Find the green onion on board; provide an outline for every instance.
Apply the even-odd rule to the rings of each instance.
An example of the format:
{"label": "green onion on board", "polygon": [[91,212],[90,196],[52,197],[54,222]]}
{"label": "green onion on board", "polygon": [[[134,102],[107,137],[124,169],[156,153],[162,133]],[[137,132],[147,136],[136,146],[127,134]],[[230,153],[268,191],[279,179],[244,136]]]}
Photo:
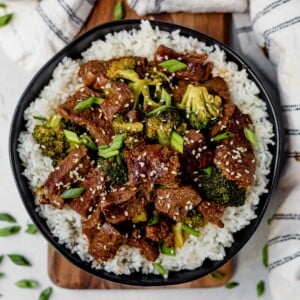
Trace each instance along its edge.
{"label": "green onion on board", "polygon": [[268,265],[268,246],[267,244],[265,245],[264,246],[262,250],[262,258],[263,264],[267,269]]}
{"label": "green onion on board", "polygon": [[60,196],[62,199],[70,199],[80,197],[83,192],[84,192],[85,188],[83,187],[79,187],[77,188],[71,188],[64,191]]}
{"label": "green onion on board", "polygon": [[5,273],[0,272],[0,278],[3,278],[5,275]]}
{"label": "green onion on board", "polygon": [[192,235],[195,236],[199,237],[200,236],[200,232],[197,230],[196,230],[189,226],[183,223],[181,225],[182,230],[183,230],[187,233]]}
{"label": "green onion on board", "polygon": [[232,282],[230,282],[225,285],[225,288],[230,289],[232,289],[240,285],[239,284],[239,283],[234,281]]}
{"label": "green onion on board", "polygon": [[15,225],[17,226],[12,226],[8,227],[0,228],[0,237],[3,237],[13,235],[19,233],[20,229],[21,231],[21,226]]}
{"label": "green onion on board", "polygon": [[258,282],[256,288],[257,292],[257,296],[259,297],[263,295],[265,290],[265,285],[263,280],[262,280]]}
{"label": "green onion on board", "polygon": [[0,16],[0,27],[2,27],[8,24],[12,18],[13,17],[13,13],[8,13],[10,14],[7,14]]}
{"label": "green onion on board", "polygon": [[9,254],[7,255],[14,264],[21,266],[31,266],[31,264],[24,256],[17,254]]}
{"label": "green onion on board", "polygon": [[49,288],[44,289],[39,296],[39,300],[48,300],[50,297],[52,293],[52,287],[47,287]]}
{"label": "green onion on board", "polygon": [[123,9],[123,5],[122,1],[120,1],[115,5],[114,10],[114,20],[119,20],[123,19],[124,15]]}
{"label": "green onion on board", "polygon": [[36,288],[40,285],[39,284],[36,280],[24,279],[22,280],[20,280],[16,282],[15,283],[16,286],[22,288]]}
{"label": "green onion on board", "polygon": [[187,65],[184,63],[178,60],[174,59],[169,59],[171,60],[162,61],[164,62],[159,63],[159,66],[169,71],[170,72],[174,72],[187,68]]}
{"label": "green onion on board", "polygon": [[26,233],[34,235],[35,234],[38,232],[38,227],[37,229],[36,225],[32,224],[28,224],[27,227],[26,231],[25,231]]}
{"label": "green onion on board", "polygon": [[7,213],[0,213],[0,221],[10,222],[11,223],[15,223],[16,221],[16,219],[11,215]]}
{"label": "green onion on board", "polygon": [[168,272],[161,264],[157,263],[152,263],[152,264],[154,268],[159,274],[163,276],[167,276],[168,274]]}
{"label": "green onion on board", "polygon": [[0,3],[0,8],[4,8],[2,9],[7,8],[7,5],[4,3]]}
{"label": "green onion on board", "polygon": [[0,263],[1,263],[4,257],[4,255],[0,255]]}

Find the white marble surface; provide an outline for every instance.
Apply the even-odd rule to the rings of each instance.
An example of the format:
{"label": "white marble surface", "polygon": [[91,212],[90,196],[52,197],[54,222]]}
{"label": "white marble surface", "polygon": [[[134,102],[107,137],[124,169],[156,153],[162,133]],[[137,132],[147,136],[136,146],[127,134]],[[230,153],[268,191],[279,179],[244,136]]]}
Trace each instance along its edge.
{"label": "white marble surface", "polygon": [[[268,300],[272,299],[269,289],[267,269],[262,265],[262,248],[267,238],[267,220],[272,213],[275,205],[273,201],[269,207],[265,216],[257,231],[235,259],[235,272],[232,280],[240,282],[237,288],[230,290],[223,288],[178,290],[172,289],[154,290],[70,290],[59,288],[53,285],[47,275],[47,259],[46,240],[39,234],[32,236],[24,232],[26,225],[30,220],[17,191],[10,167],[8,149],[8,142],[11,119],[16,104],[27,84],[34,74],[24,72],[21,67],[13,63],[0,50],[0,152],[0,212],[6,212],[11,213],[22,227],[22,232],[14,236],[8,237],[0,237],[0,254],[18,253],[26,256],[32,263],[31,267],[15,266],[6,256],[0,265],[0,271],[7,275],[0,279],[0,289],[1,299],[10,300],[18,300],[37,299],[40,292],[49,285],[53,286],[53,292],[51,300],[58,299],[84,299],[121,299],[126,300],[136,299],[153,300],[166,299],[213,300],[250,300],[257,299],[256,290],[256,285],[259,280],[264,280],[266,285],[265,293],[260,299]],[[30,290],[17,288],[14,283],[23,278],[39,280],[40,288]],[[0,222],[0,227],[6,226],[5,222]]]}

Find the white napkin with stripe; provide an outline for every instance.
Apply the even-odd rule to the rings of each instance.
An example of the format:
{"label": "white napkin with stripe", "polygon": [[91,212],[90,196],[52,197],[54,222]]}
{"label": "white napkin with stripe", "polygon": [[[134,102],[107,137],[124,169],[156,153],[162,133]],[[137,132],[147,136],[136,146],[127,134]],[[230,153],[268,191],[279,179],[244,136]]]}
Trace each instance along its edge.
{"label": "white napkin with stripe", "polygon": [[82,27],[95,3],[95,0],[44,0],[40,1],[36,0],[25,0],[21,1],[3,1],[7,6],[7,12],[13,12],[13,17],[9,25],[0,28],[0,45],[11,59],[23,65],[27,70],[36,71],[50,58],[73,39]]}

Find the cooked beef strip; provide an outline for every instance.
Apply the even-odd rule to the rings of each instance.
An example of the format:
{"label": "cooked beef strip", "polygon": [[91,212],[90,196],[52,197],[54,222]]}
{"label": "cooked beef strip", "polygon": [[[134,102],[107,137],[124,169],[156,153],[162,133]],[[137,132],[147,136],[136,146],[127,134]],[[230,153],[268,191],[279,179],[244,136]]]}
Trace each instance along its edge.
{"label": "cooked beef strip", "polygon": [[177,186],[179,182],[179,178],[178,174],[180,167],[178,153],[169,149],[158,144],[147,144],[149,145],[142,146],[137,149],[127,150],[123,153],[127,164],[129,177],[129,184],[135,185],[140,183],[149,181],[157,184],[161,184],[167,186]]}
{"label": "cooked beef strip", "polygon": [[101,208],[99,204],[98,205],[96,204],[93,211],[86,217],[82,218],[82,231],[87,237],[90,241],[92,239],[99,229],[101,225],[103,222],[101,216]]}
{"label": "cooked beef strip", "polygon": [[119,247],[126,242],[126,238],[119,232],[109,223],[105,222],[99,228],[95,233],[91,239],[89,239],[89,243],[88,252],[97,260],[104,262],[114,257]]}
{"label": "cooked beef strip", "polygon": [[168,216],[168,217],[177,222],[182,221],[185,219],[188,213],[191,209],[199,204],[201,200],[201,198],[197,192],[190,186],[184,186],[170,189],[163,188],[165,189],[159,188],[156,191],[156,197],[154,198],[155,208],[158,212]]}
{"label": "cooked beef strip", "polygon": [[58,167],[55,168],[53,172],[51,172],[43,186],[37,190],[37,194],[42,204],[48,203],[52,205],[57,208],[62,208],[65,202],[60,196],[65,190],[69,188],[76,183],[80,183],[84,180],[84,176],[88,173],[92,165],[88,152],[87,148],[85,146],[81,146],[73,149],[61,162]]}
{"label": "cooked beef strip", "polygon": [[254,152],[252,147],[249,141],[244,138],[242,138],[238,135],[235,135],[231,138],[225,139],[221,144],[216,147],[214,161],[217,167],[221,170],[221,174],[229,180],[233,180],[241,187],[247,187],[253,184],[255,175],[256,167],[256,162]]}
{"label": "cooked beef strip", "polygon": [[183,154],[181,160],[181,165],[184,172],[189,178],[193,180],[195,178],[199,175],[199,169],[205,168],[209,166],[212,162],[214,154],[211,150],[209,150],[206,144],[204,135],[198,130],[190,129],[192,130],[187,131],[184,137],[185,142]]}
{"label": "cooked beef strip", "polygon": [[107,120],[112,121],[118,113],[119,114],[125,114],[130,111],[133,104],[133,98],[134,98],[133,94],[128,87],[126,83],[114,81],[111,85],[111,86],[107,91],[107,93],[106,98],[104,102],[101,106],[101,108]]}
{"label": "cooked beef strip", "polygon": [[118,224],[131,219],[135,216],[140,214],[145,208],[151,199],[153,188],[153,184],[144,184],[138,187],[120,186],[116,190],[109,193],[101,198],[101,209],[107,221],[113,224]]}
{"label": "cooked beef strip", "polygon": [[172,99],[175,104],[177,104],[181,103],[184,94],[185,94],[187,87],[190,83],[187,81],[182,80],[178,80],[177,85],[172,86],[172,90],[171,91],[172,95]]}
{"label": "cooked beef strip", "polygon": [[224,79],[220,77],[211,77],[202,84],[207,88],[207,89],[210,94],[217,95],[224,99],[225,101],[225,103],[228,103],[230,101],[230,97],[229,90],[228,86]]}
{"label": "cooked beef strip", "polygon": [[106,73],[111,62],[107,61],[103,61],[93,60],[92,61],[88,61],[88,62],[81,65],[78,73],[79,77],[81,77],[85,85],[96,90],[101,91],[105,85],[109,82],[109,80],[106,76]]}
{"label": "cooked beef strip", "polygon": [[87,174],[85,179],[80,186],[85,188],[85,189],[81,196],[73,199],[68,203],[70,207],[81,215],[87,217],[89,212],[98,201],[100,193],[102,193],[106,188],[105,184],[106,182],[105,178],[105,174],[100,172],[98,168],[94,168]]}
{"label": "cooked beef strip", "polygon": [[100,95],[87,88],[77,91],[73,96],[69,97],[67,101],[59,106],[58,111],[64,118],[73,122],[81,126],[85,127],[90,134],[95,140],[97,144],[102,145],[110,144],[112,135],[112,130],[110,124],[106,121],[104,117],[100,106],[95,105],[90,108],[79,111],[73,110],[80,100],[85,100],[93,96],[98,96]]}
{"label": "cooked beef strip", "polygon": [[138,74],[141,78],[144,78],[146,71],[147,73],[148,62],[146,58],[142,57],[134,57],[134,58],[136,62],[135,69],[134,69]]}
{"label": "cooked beef strip", "polygon": [[149,261],[155,261],[159,255],[159,251],[157,247],[151,243],[152,242],[144,238],[137,239],[135,238],[131,238],[129,239],[128,240],[128,245],[140,249],[141,254]]}
{"label": "cooked beef strip", "polygon": [[214,224],[215,224],[220,227],[223,228],[224,226],[223,222],[219,219],[223,216],[224,210],[224,206],[221,205],[212,201],[203,201],[198,205],[197,209],[203,216],[205,220]]}
{"label": "cooked beef strip", "polygon": [[145,229],[146,233],[145,232],[145,237],[155,242],[159,242],[163,240],[166,246],[170,247],[174,246],[174,234],[172,228],[172,224],[170,220],[166,218],[161,218],[160,222],[156,225],[145,225]]}
{"label": "cooked beef strip", "polygon": [[211,72],[212,68],[212,64],[209,62],[204,65],[204,61],[207,57],[206,53],[197,54],[199,53],[188,54],[178,53],[174,50],[163,45],[160,45],[157,50],[154,57],[154,63],[158,66],[162,62],[171,59],[179,59],[188,66],[184,69],[180,70],[176,72],[176,78],[191,81],[203,81],[207,80]]}

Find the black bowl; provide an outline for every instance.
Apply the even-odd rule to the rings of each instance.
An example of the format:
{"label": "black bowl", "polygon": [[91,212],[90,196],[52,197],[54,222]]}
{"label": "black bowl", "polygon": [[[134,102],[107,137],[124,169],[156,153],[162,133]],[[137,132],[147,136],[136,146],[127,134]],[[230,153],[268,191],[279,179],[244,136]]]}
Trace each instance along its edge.
{"label": "black bowl", "polygon": [[103,39],[106,34],[123,30],[127,30],[138,29],[140,25],[140,20],[126,20],[124,21],[112,22],[101,25],[92,29],[75,40],[58,53],[47,63],[43,67],[32,80],[24,92],[16,108],[12,122],[10,136],[10,156],[11,164],[18,189],[24,204],[33,221],[42,233],[51,244],[71,262],[81,269],[99,277],[109,280],[125,284],[141,286],[147,286],[172,285],[190,281],[201,277],[213,271],[218,268],[234,256],[245,244],[250,238],[255,231],[263,216],[277,181],[282,151],[283,137],[283,133],[279,107],[276,105],[277,99],[271,100],[257,77],[246,63],[237,55],[231,50],[216,40],[196,31],[180,26],[157,21],[150,21],[153,26],[157,26],[162,30],[170,32],[179,29],[183,36],[190,36],[198,39],[204,42],[208,45],[217,45],[225,51],[228,61],[233,61],[238,65],[239,69],[243,68],[247,70],[250,79],[253,80],[260,90],[260,97],[266,104],[270,122],[274,125],[274,138],[275,144],[269,146],[269,150],[273,155],[269,177],[269,182],[267,188],[269,192],[261,196],[259,204],[256,209],[257,218],[251,221],[249,225],[242,230],[234,234],[235,241],[230,248],[226,248],[226,255],[222,261],[212,261],[207,259],[201,267],[193,270],[184,270],[176,272],[170,272],[168,278],[164,280],[161,276],[153,275],[146,275],[139,273],[134,273],[130,275],[117,275],[103,271],[93,269],[90,264],[81,260],[78,255],[72,253],[64,246],[58,243],[57,238],[53,237],[48,228],[44,220],[36,213],[33,194],[29,187],[27,180],[22,174],[24,169],[17,152],[18,138],[21,131],[25,130],[24,111],[29,105],[39,94],[43,87],[48,84],[53,71],[59,62],[66,56],[76,59],[80,57],[80,53],[87,49],[95,39]]}

